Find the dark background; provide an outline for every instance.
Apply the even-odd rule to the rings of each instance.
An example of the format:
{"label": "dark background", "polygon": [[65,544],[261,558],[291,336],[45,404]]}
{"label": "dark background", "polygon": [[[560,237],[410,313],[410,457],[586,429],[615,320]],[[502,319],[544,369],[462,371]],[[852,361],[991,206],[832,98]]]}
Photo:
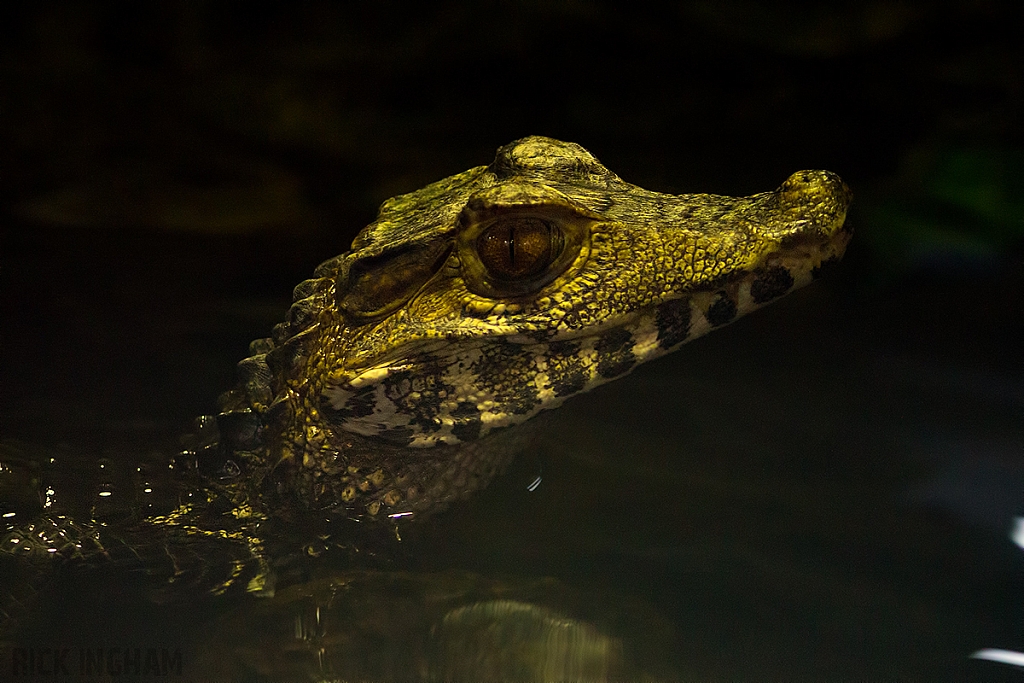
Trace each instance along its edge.
{"label": "dark background", "polygon": [[[759,2],[674,2],[656,8],[594,2],[373,4],[203,2],[44,4],[5,9],[0,32],[0,205],[5,225],[0,250],[5,420],[50,410],[59,395],[92,418],[152,419],[157,411],[145,398],[159,392],[161,408],[184,420],[193,391],[213,392],[230,381],[232,369],[194,359],[229,326],[236,357],[279,316],[290,289],[319,262],[343,249],[383,199],[491,159],[495,147],[527,134],[540,134],[581,143],[624,179],[660,191],[746,194],[776,187],[794,169],[823,167],[840,173],[855,190],[858,237],[850,258],[865,268],[857,276],[869,297],[920,273],[996,277],[1021,255],[1024,103],[1023,9],[1015,2],[763,3]],[[211,300],[238,297],[251,304],[210,311]],[[169,319],[212,317],[187,330]],[[147,385],[125,387],[141,374]]]}
{"label": "dark background", "polygon": [[[531,133],[579,142],[624,179],[652,190],[740,195],[769,190],[799,168],[837,171],[853,189],[855,238],[836,276],[568,406],[560,439],[567,457],[550,462],[535,507],[513,507],[529,465],[468,507],[436,541],[450,562],[498,572],[510,566],[571,581],[630,586],[689,634],[695,671],[727,677],[768,677],[876,675],[899,663],[904,674],[936,680],[980,646],[1024,649],[1019,556],[1005,536],[1011,517],[1024,514],[1024,322],[1024,3],[988,1],[766,2],[734,0],[661,4],[574,2],[372,4],[211,2],[21,4],[0,18],[0,436],[100,451],[129,441],[164,447],[234,379],[233,363],[285,313],[291,288],[347,245],[384,199],[492,159],[496,147]],[[714,576],[695,596],[677,577]],[[574,564],[612,568],[600,578]]]}

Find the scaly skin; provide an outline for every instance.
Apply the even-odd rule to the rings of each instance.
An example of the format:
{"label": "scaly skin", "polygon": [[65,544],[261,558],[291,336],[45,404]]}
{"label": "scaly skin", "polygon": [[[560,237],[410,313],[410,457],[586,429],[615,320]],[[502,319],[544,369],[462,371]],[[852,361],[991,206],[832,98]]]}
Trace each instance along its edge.
{"label": "scaly skin", "polygon": [[[226,541],[234,548],[222,587],[237,581],[242,564],[254,558],[265,568],[267,520],[299,518],[377,520],[420,518],[486,485],[517,448],[521,430],[505,430],[669,351],[805,284],[841,256],[851,233],[843,226],[851,194],[838,177],[826,171],[797,171],[775,191],[746,197],[657,194],[623,182],[578,145],[531,136],[502,147],[491,165],[478,167],[383,203],[378,218],[357,236],[350,251],[321,264],[314,277],[296,287],[288,317],[239,364],[240,385],[221,397],[221,415],[203,420],[179,462],[185,471],[177,506],[115,530],[50,514],[10,532],[1,547],[12,554],[61,556],[108,552],[113,544],[139,556],[143,544],[158,547],[182,574],[181,548],[202,539]],[[251,590],[261,588],[263,571],[250,581]]]}

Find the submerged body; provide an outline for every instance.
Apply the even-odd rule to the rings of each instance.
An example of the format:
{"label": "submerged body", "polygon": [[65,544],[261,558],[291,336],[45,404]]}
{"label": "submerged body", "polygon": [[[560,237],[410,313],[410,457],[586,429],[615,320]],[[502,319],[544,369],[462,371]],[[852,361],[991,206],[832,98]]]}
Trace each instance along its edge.
{"label": "submerged body", "polygon": [[851,233],[843,226],[851,193],[836,175],[823,171],[796,172],[775,191],[747,197],[659,194],[625,183],[578,145],[532,136],[502,147],[493,162],[385,202],[376,221],[359,233],[350,251],[323,263],[311,278],[297,286],[286,322],[275,327],[271,338],[253,341],[250,357],[239,363],[239,386],[221,397],[219,416],[202,418],[176,464],[165,509],[129,504],[147,513],[116,524],[68,516],[50,487],[34,521],[12,518],[0,548],[6,555],[43,559],[110,556],[133,560],[170,559],[175,577],[189,572],[184,556],[226,564],[214,591],[244,581],[253,592],[270,589],[268,559],[283,542],[285,552],[308,537],[325,538],[323,524],[418,519],[486,485],[517,449],[518,425],[571,397],[617,377],[808,282],[841,256]]}

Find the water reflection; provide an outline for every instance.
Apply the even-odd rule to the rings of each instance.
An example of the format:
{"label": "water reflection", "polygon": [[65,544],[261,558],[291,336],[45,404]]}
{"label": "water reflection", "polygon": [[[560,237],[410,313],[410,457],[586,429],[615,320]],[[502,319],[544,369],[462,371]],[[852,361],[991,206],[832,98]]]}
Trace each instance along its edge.
{"label": "water reflection", "polygon": [[1024,653],[998,649],[983,649],[971,655],[971,658],[976,659],[1008,664],[1019,667],[1024,668]]}
{"label": "water reflection", "polygon": [[1013,522],[1013,527],[1010,534],[1011,540],[1020,548],[1024,549],[1024,517],[1016,517]]}
{"label": "water reflection", "polygon": [[[1020,652],[993,648],[985,648],[972,654],[970,658],[1012,665],[1017,667],[1024,668],[1024,652]],[[1012,521],[1012,527],[1009,535],[1014,544],[1024,550],[1024,517],[1015,517]]]}
{"label": "water reflection", "polygon": [[196,666],[217,680],[315,680],[338,679],[479,681],[484,680],[677,680],[679,672],[666,665],[674,638],[671,626],[654,611],[623,603],[613,596],[586,595],[552,579],[491,579],[461,572],[429,574],[345,572],[286,589],[270,601],[245,606],[216,620],[206,631]]}

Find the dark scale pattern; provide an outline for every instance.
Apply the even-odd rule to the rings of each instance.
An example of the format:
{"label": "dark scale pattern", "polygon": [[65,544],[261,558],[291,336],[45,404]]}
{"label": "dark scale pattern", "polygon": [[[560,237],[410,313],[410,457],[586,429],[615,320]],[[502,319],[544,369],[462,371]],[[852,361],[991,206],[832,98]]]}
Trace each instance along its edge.
{"label": "dark scale pattern", "polygon": [[471,366],[471,372],[480,378],[480,385],[494,393],[498,411],[520,415],[530,413],[540,402],[536,387],[532,381],[532,369],[535,363],[534,355],[522,346],[505,342],[500,342],[485,348],[483,357]]}
{"label": "dark scale pattern", "polygon": [[719,292],[716,299],[709,307],[706,316],[709,323],[712,327],[718,327],[727,324],[736,318],[738,310],[735,300],[725,292]]}
{"label": "dark scale pattern", "polygon": [[557,397],[565,397],[578,393],[583,390],[590,378],[590,374],[588,368],[580,357],[581,346],[578,342],[566,341],[550,343],[548,350],[548,364],[547,373],[552,390]]}
{"label": "dark scale pattern", "polygon": [[376,401],[375,397],[376,385],[368,385],[357,390],[354,395],[350,397],[342,408],[336,410],[332,408],[330,402],[325,400],[321,408],[330,414],[332,413],[343,419],[367,417],[373,413]]}
{"label": "dark scale pattern", "polygon": [[451,413],[454,423],[452,430],[452,434],[461,441],[471,441],[479,438],[481,429],[481,418],[479,409],[471,403],[467,402],[463,402],[458,404],[457,408]]}
{"label": "dark scale pattern", "polygon": [[412,428],[403,426],[389,429],[380,432],[379,437],[385,441],[403,446],[409,445],[416,433]]}
{"label": "dark scale pattern", "polygon": [[658,343],[661,348],[667,349],[677,346],[685,341],[689,333],[691,320],[690,303],[688,298],[668,301],[658,306],[656,313],[656,324],[658,332]]}
{"label": "dark scale pattern", "polygon": [[754,302],[758,304],[766,303],[783,295],[788,292],[794,283],[792,276],[784,267],[777,266],[761,271],[751,285],[751,295]]}
{"label": "dark scale pattern", "polygon": [[423,363],[415,365],[414,369],[401,371],[391,374],[382,381],[385,388],[384,395],[393,402],[400,413],[409,416],[409,424],[420,427],[427,434],[437,430],[439,426],[437,419],[443,396],[452,396],[456,388],[442,380],[443,367],[435,361],[429,360]]}
{"label": "dark scale pattern", "polygon": [[636,358],[632,351],[634,344],[633,336],[629,331],[622,329],[615,329],[599,337],[595,345],[595,349],[598,355],[598,374],[605,378],[612,378],[623,374],[630,370],[636,363]]}

